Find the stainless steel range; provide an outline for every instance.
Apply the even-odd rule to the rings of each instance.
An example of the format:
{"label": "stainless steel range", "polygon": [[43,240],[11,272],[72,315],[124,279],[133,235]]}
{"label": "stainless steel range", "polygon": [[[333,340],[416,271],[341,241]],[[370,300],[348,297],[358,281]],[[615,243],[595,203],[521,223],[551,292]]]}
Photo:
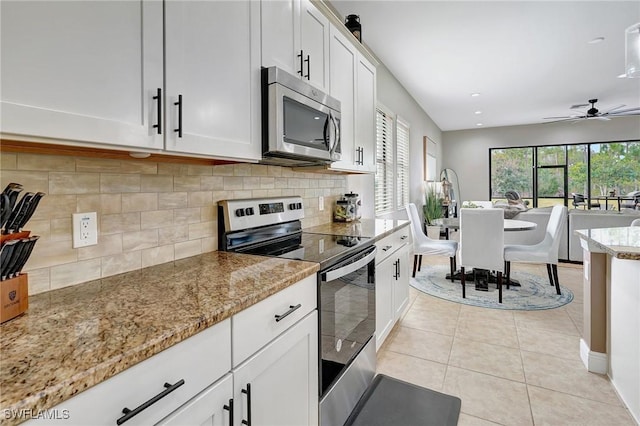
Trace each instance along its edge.
{"label": "stainless steel range", "polygon": [[374,377],[376,366],[375,341],[375,263],[376,249],[371,238],[318,234],[302,232],[300,220],[305,216],[301,196],[258,199],[230,200],[219,201],[219,250],[296,259],[319,263],[318,285],[319,335],[320,360],[319,371],[320,425],[339,425],[343,424]]}

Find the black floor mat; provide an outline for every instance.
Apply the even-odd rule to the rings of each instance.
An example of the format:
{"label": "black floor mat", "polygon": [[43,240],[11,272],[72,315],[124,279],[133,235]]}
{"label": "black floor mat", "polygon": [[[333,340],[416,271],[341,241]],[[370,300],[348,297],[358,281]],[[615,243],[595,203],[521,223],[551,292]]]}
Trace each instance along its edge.
{"label": "black floor mat", "polygon": [[345,424],[351,426],[418,426],[457,426],[462,401],[459,398],[441,393],[383,375],[379,373],[374,379],[356,406]]}

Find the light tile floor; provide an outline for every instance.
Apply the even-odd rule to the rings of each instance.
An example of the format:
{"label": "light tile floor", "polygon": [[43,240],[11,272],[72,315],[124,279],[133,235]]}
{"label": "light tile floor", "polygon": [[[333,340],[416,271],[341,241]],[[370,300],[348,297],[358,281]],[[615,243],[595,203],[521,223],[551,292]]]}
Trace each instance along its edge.
{"label": "light tile floor", "polygon": [[[574,291],[574,300],[569,304],[553,310],[537,311],[513,311],[488,309],[459,304],[432,297],[411,288],[409,308],[393,330],[378,353],[378,372],[435,390],[458,396],[463,400],[459,425],[592,425],[596,426],[631,425],[635,423],[606,376],[591,373],[586,370],[579,357],[579,342],[582,325],[583,294],[582,285],[582,265],[562,264],[558,267],[560,283]],[[546,277],[546,267],[542,265],[514,264],[511,271],[525,271]],[[447,258],[424,256],[422,269],[435,264],[448,264]]]}

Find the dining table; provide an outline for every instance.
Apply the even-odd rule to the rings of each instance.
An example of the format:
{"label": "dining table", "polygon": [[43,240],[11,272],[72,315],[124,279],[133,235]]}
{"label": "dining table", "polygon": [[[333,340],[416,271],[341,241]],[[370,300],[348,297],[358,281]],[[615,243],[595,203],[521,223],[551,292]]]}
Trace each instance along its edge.
{"label": "dining table", "polygon": [[[603,201],[605,202],[605,210],[609,210],[609,201],[617,201],[617,210],[620,211],[621,209],[621,201],[628,201],[635,202],[636,197],[627,196],[623,195],[609,195],[607,196],[595,196],[591,198],[592,200]],[[616,206],[612,206],[614,211]]]}
{"label": "dining table", "polygon": [[[476,285],[476,290],[484,291],[488,291],[488,283],[497,283],[497,276],[488,271],[475,268],[465,274],[465,281],[474,281]],[[534,222],[514,219],[504,219],[504,232],[526,231],[535,229],[538,225]],[[460,218],[454,217],[452,218],[444,218],[434,219],[432,223],[445,228],[447,240],[449,236],[448,229],[459,230],[460,226]],[[461,280],[461,271],[454,271],[453,280]],[[511,278],[510,285],[517,287],[520,286],[519,281]],[[451,280],[451,274],[447,272],[446,279]],[[486,279],[477,280],[479,276],[486,276]]]}

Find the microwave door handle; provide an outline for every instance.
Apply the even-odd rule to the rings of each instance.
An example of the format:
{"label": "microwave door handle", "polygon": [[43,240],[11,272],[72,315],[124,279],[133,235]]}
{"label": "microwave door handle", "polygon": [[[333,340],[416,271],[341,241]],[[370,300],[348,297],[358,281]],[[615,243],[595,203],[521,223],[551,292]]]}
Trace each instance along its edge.
{"label": "microwave door handle", "polygon": [[328,130],[330,117],[329,114],[325,120],[323,132],[323,137],[324,143],[328,150],[332,149],[331,148],[330,143],[330,139],[329,128]]}
{"label": "microwave door handle", "polygon": [[330,154],[333,155],[340,143],[340,131],[338,127],[338,124],[336,120],[331,113],[330,117],[333,124],[333,133],[334,135],[333,142],[330,148]]}

